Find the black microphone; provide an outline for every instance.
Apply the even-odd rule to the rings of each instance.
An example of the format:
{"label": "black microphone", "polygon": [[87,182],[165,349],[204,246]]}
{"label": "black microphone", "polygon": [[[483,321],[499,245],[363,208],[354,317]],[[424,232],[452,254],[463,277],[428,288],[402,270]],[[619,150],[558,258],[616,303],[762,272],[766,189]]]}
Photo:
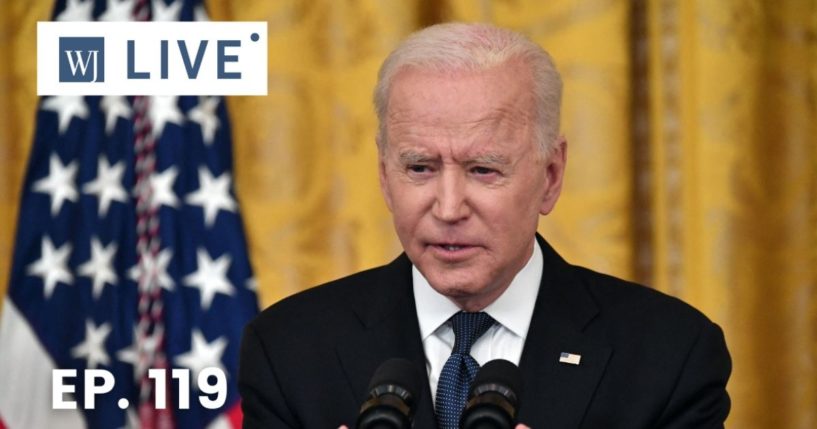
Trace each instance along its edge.
{"label": "black microphone", "polygon": [[464,429],[513,429],[516,425],[517,412],[522,386],[522,379],[521,374],[517,366],[507,360],[497,359],[488,362],[480,369],[472,383],[468,401],[461,418],[460,427]]}
{"label": "black microphone", "polygon": [[405,359],[394,358],[386,361],[380,365],[373,375],[369,385],[369,394],[368,398],[361,407],[357,423],[357,429],[410,429],[412,425],[416,403],[422,384],[422,376],[413,363]]}

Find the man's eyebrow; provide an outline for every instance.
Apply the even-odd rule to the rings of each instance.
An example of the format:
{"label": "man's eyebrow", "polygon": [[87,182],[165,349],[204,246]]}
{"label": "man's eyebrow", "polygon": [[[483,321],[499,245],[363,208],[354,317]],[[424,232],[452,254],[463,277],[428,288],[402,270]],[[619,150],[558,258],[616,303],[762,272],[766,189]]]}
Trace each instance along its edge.
{"label": "man's eyebrow", "polygon": [[506,165],[511,164],[510,160],[507,156],[499,154],[493,153],[484,153],[472,157],[468,162],[470,164],[483,164]]}
{"label": "man's eyebrow", "polygon": [[[473,164],[507,165],[512,163],[507,156],[495,153],[482,153],[469,158],[465,163],[470,165]],[[405,165],[431,162],[437,159],[435,157],[415,151],[405,151],[400,153],[398,157],[400,162]]]}
{"label": "man's eyebrow", "polygon": [[432,161],[434,158],[428,155],[413,151],[404,151],[399,154],[399,159],[401,163],[406,165],[419,163]]}

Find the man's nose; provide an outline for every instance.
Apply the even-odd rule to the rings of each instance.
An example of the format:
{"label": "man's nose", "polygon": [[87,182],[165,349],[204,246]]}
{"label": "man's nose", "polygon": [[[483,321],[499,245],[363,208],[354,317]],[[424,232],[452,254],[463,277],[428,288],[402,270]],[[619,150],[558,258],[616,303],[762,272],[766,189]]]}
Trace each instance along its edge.
{"label": "man's nose", "polygon": [[456,223],[466,218],[471,214],[466,195],[466,181],[464,176],[460,172],[449,170],[443,170],[437,185],[435,202],[432,212],[435,218],[448,223]]}

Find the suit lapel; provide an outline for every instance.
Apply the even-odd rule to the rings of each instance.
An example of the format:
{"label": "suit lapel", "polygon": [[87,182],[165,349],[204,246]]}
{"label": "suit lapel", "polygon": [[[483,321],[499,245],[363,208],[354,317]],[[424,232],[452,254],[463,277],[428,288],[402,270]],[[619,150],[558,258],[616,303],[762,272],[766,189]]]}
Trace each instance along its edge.
{"label": "suit lapel", "polygon": [[[563,260],[538,234],[537,240],[542,249],[544,258],[543,276],[533,316],[520,363],[524,383],[519,415],[520,421],[534,427],[578,428],[613,350],[607,344],[599,344],[582,333],[585,327],[598,313],[597,306],[583,285],[572,277],[573,268]],[[578,365],[560,362],[560,356],[562,352],[582,356]]]}
{"label": "suit lapel", "polygon": [[353,310],[360,322],[362,328],[342,339],[336,349],[337,354],[356,399],[361,404],[368,393],[368,384],[378,365],[391,358],[403,358],[412,361],[423,376],[423,390],[417,400],[415,419],[415,428],[435,428],[436,424],[426,372],[426,366],[411,284],[411,264],[404,254],[379,271],[373,285],[360,285],[365,291],[353,305]]}

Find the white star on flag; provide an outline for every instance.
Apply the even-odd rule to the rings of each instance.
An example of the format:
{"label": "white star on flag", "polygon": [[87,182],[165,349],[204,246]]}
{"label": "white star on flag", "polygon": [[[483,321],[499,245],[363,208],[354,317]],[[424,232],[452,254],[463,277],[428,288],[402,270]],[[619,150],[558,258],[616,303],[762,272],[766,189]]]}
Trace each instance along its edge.
{"label": "white star on flag", "polygon": [[173,123],[181,126],[184,121],[184,117],[177,105],[178,96],[151,96],[148,113],[151,122],[153,135],[156,139],[160,138],[163,131],[167,123]]}
{"label": "white star on flag", "polygon": [[54,245],[49,237],[43,237],[41,245],[41,258],[34,262],[27,267],[27,274],[41,277],[44,284],[44,294],[45,298],[50,298],[57,283],[61,282],[69,285],[73,283],[73,276],[66,265],[73,246],[68,242],[64,243],[59,249],[55,249]]}
{"label": "white star on flag", "polygon": [[195,21],[206,22],[210,21],[210,19],[205,9],[203,4],[198,4],[194,9],[194,19]]}
{"label": "white star on flag", "polygon": [[100,15],[98,19],[100,21],[113,22],[132,21],[132,13],[134,6],[134,0],[107,0],[107,4],[105,12]]}
{"label": "white star on flag", "polygon": [[47,176],[33,183],[33,191],[50,194],[51,200],[51,211],[52,217],[56,216],[59,212],[65,199],[76,203],[78,195],[75,185],[75,178],[78,166],[76,161],[72,162],[64,166],[55,152],[49,159],[49,172]]}
{"label": "white star on flag", "polygon": [[178,207],[178,200],[173,190],[173,186],[178,173],[177,167],[173,166],[166,169],[161,173],[153,173],[149,179],[151,188],[151,207],[156,208],[162,205],[174,208]]}
{"label": "white star on flag", "polygon": [[205,310],[209,309],[214,297],[216,293],[221,293],[227,295],[233,295],[234,291],[234,287],[226,276],[231,262],[230,254],[225,254],[215,260],[211,259],[206,249],[201,248],[197,248],[197,267],[196,271],[186,276],[183,280],[184,285],[197,288],[199,289],[202,308]]}
{"label": "white star on flag", "polygon": [[224,210],[232,212],[236,212],[236,201],[229,195],[230,181],[231,181],[229,173],[224,173],[217,178],[213,177],[207,168],[201,167],[199,170],[199,189],[194,192],[187,195],[185,200],[188,204],[201,206],[204,211],[206,227],[211,227],[214,223],[219,210]]}
{"label": "white star on flag", "polygon": [[[136,349],[137,345],[137,337],[138,331],[134,328],[134,341],[128,346],[118,351],[116,354],[118,360],[136,367],[138,360],[138,353]],[[135,376],[138,374],[134,374]]]}
{"label": "white star on flag", "polygon": [[116,285],[118,278],[113,268],[113,259],[116,253],[117,247],[116,243],[112,242],[107,246],[103,246],[98,238],[94,237],[91,242],[91,255],[89,260],[78,267],[78,275],[91,278],[93,283],[93,288],[92,290],[94,299],[98,299],[101,294],[105,284]]}
{"label": "white star on flag", "polygon": [[204,369],[210,367],[214,367],[224,371],[224,367],[221,362],[221,358],[227,345],[227,339],[221,336],[210,343],[207,342],[205,337],[199,329],[192,330],[191,349],[189,352],[177,356],[176,361],[177,365],[191,369],[191,382],[196,389],[198,385],[197,379],[200,372]]}
{"label": "white star on flag", "polygon": [[220,125],[219,119],[216,114],[216,110],[220,101],[218,97],[201,97],[198,105],[189,111],[188,118],[200,125],[204,143],[209,146],[213,143],[216,131]]}
{"label": "white star on flag", "polygon": [[60,136],[67,130],[73,117],[87,119],[89,111],[87,105],[84,100],[83,96],[65,95],[61,95],[51,97],[43,101],[42,109],[56,112],[58,116],[58,129]]}
{"label": "white star on flag", "polygon": [[114,131],[118,118],[129,119],[132,115],[132,110],[125,97],[123,96],[103,96],[100,103],[100,107],[105,113],[105,129],[106,135],[110,135]]}
{"label": "white star on flag", "polygon": [[[134,380],[139,381],[148,369],[149,362],[139,360],[137,347],[138,337],[138,330],[134,328],[133,341],[130,346],[120,350],[116,355],[118,360],[129,364],[134,367]],[[153,334],[146,337],[142,343],[145,354],[150,356],[154,354],[158,347],[159,332],[154,332]]]}
{"label": "white star on flag", "polygon": [[78,359],[86,359],[87,363],[87,368],[96,369],[100,364],[108,366],[110,362],[110,358],[105,350],[104,342],[111,331],[111,325],[107,323],[97,326],[90,320],[86,320],[86,335],[84,341],[80,343],[71,349],[71,356]]}
{"label": "white star on flag", "polygon": [[138,283],[141,276],[150,274],[155,276],[156,281],[161,288],[169,291],[173,291],[175,285],[173,279],[167,272],[167,268],[174,254],[170,248],[165,248],[154,258],[148,254],[144,257],[131,268],[128,273],[128,277],[133,281]]}
{"label": "white star on flag", "polygon": [[92,12],[94,3],[93,0],[68,0],[66,4],[65,10],[56,17],[56,21],[92,21]]}
{"label": "white star on flag", "polygon": [[164,0],[152,0],[153,17],[153,21],[158,21],[162,22],[169,21],[177,21],[180,13],[183,2],[175,0],[168,5],[166,5]]}
{"label": "white star on flag", "polygon": [[97,177],[83,186],[83,193],[95,195],[99,198],[99,208],[98,212],[100,217],[106,216],[111,201],[116,201],[124,203],[127,201],[127,194],[122,184],[122,178],[125,168],[124,162],[119,162],[112,167],[104,155],[100,155],[98,162]]}

